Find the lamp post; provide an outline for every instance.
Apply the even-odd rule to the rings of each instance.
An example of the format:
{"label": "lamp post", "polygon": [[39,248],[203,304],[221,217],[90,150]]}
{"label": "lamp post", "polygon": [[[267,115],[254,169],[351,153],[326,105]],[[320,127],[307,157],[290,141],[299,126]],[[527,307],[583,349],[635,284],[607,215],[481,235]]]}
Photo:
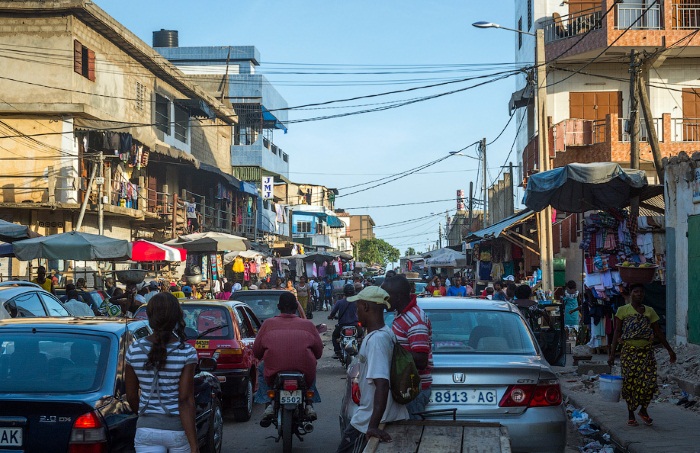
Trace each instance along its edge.
{"label": "lamp post", "polygon": [[[543,172],[551,169],[549,154],[549,148],[546,106],[546,67],[544,33],[544,29],[537,29],[535,33],[504,27],[498,24],[485,21],[481,21],[471,24],[476,28],[497,28],[536,37],[536,46],[535,51],[537,76],[536,80],[537,84],[536,96],[537,100],[538,158],[539,171]],[[552,227],[552,208],[549,206],[543,210],[537,213],[538,239],[540,247],[540,259],[542,275],[542,289],[553,289],[553,250]]]}

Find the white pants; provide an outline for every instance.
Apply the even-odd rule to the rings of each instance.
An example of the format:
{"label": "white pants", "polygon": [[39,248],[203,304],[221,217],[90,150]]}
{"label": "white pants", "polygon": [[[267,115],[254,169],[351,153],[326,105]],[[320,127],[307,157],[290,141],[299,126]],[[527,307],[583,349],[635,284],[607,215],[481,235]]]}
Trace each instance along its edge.
{"label": "white pants", "polygon": [[146,428],[138,428],[134,440],[135,449],[137,453],[191,453],[191,451],[185,431],[176,431]]}

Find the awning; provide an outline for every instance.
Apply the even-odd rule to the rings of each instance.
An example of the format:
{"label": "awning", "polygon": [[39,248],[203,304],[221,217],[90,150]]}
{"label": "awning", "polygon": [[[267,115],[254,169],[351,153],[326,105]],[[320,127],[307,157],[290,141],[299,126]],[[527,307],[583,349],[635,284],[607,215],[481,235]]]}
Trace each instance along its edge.
{"label": "awning", "polygon": [[242,181],[240,183],[240,190],[245,193],[247,193],[254,196],[258,196],[258,193],[256,185],[248,182]]}
{"label": "awning", "polygon": [[162,244],[144,240],[138,240],[132,243],[131,260],[139,262],[164,261],[175,262],[181,262],[186,260],[186,255],[187,253],[185,249],[168,246]]}
{"label": "awning", "polygon": [[331,228],[342,228],[346,225],[337,217],[332,215],[328,215],[326,218],[327,225]]}
{"label": "awning", "polygon": [[153,152],[167,156],[175,159],[179,159],[187,161],[191,163],[195,168],[199,168],[200,164],[199,160],[192,155],[183,151],[173,147],[156,144],[152,151]]}
{"label": "awning", "polygon": [[187,110],[191,117],[198,117],[203,118],[214,119],[216,115],[211,106],[204,101],[200,99],[176,99],[174,103]]}
{"label": "awning", "polygon": [[480,240],[491,239],[497,238],[503,234],[503,232],[527,220],[535,214],[532,210],[526,209],[501,221],[486,228],[477,231],[470,234],[466,239],[467,242],[472,242]]}
{"label": "awning", "polygon": [[278,118],[266,108],[263,106],[261,106],[263,121],[274,124],[274,128],[284,130],[285,134],[287,133],[287,128],[284,123],[280,122]]}
{"label": "awning", "polygon": [[515,110],[519,108],[525,107],[533,101],[534,97],[534,87],[529,83],[526,87],[513,93],[509,102],[509,114],[512,115]]}
{"label": "awning", "polygon": [[220,176],[225,179],[233,186],[237,189],[240,189],[241,181],[233,176],[224,172],[217,167],[204,163],[200,163],[200,169]]}

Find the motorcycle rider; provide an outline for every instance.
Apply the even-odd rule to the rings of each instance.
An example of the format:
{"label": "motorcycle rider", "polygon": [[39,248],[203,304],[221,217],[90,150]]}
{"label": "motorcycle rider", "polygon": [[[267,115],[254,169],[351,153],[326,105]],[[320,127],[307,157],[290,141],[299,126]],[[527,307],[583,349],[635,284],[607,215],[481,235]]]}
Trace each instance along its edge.
{"label": "motorcycle rider", "polygon": [[332,334],[332,342],[335,354],[335,358],[340,358],[342,354],[339,341],[341,330],[343,326],[355,326],[358,330],[358,337],[360,336],[360,332],[358,324],[358,319],[356,302],[347,300],[348,297],[355,295],[355,288],[353,284],[346,284],[343,288],[344,298],[337,301],[328,317],[329,320],[334,318],[337,313],[340,313],[338,321]]}
{"label": "motorcycle rider", "polygon": [[[253,347],[254,356],[258,359],[264,361],[264,382],[272,389],[277,373],[284,371],[298,371],[304,374],[307,388],[312,389],[315,382],[317,361],[322,356],[323,344],[316,328],[311,321],[300,318],[297,314],[297,301],[295,296],[287,291],[280,296],[278,307],[280,314],[265,321],[257,334]],[[307,400],[306,415],[312,420],[316,420],[316,414],[311,400]],[[268,404],[262,418],[271,418],[274,414],[274,405]]]}

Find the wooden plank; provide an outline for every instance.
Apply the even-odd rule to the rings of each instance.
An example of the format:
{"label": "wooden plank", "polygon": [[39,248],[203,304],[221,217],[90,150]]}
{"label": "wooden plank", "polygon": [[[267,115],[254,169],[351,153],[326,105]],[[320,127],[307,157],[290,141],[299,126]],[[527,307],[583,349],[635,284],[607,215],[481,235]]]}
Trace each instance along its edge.
{"label": "wooden plank", "polygon": [[423,429],[422,425],[412,424],[392,424],[385,426],[380,424],[380,429],[386,430],[392,438],[392,442],[388,443],[380,443],[377,438],[371,438],[364,450],[364,453],[415,453],[421,440]]}
{"label": "wooden plank", "polygon": [[457,426],[428,426],[423,429],[423,435],[421,438],[418,453],[432,453],[436,452],[445,453],[461,453],[462,447],[462,435],[464,428]]}
{"label": "wooden plank", "polygon": [[[462,448],[462,453],[495,453],[510,452],[510,448],[503,450],[502,445],[502,437],[501,428],[490,427],[486,428],[464,428]],[[508,441],[506,436],[506,443]]]}

